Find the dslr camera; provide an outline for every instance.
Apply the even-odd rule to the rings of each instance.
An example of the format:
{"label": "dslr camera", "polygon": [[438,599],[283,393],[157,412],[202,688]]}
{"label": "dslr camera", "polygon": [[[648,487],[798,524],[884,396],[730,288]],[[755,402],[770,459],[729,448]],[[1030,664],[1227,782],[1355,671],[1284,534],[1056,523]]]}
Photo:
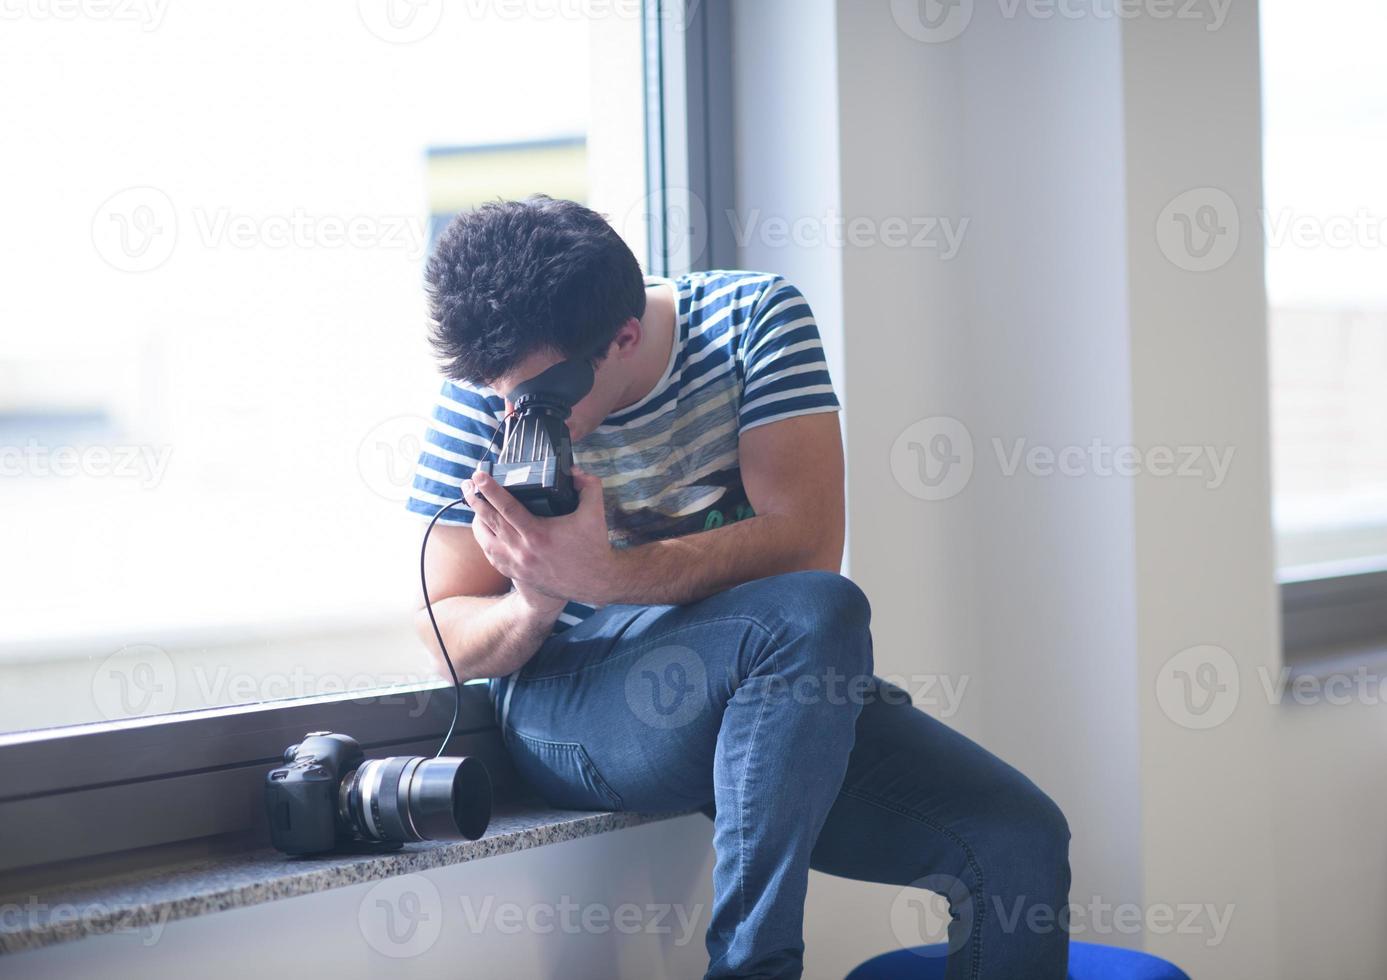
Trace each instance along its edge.
{"label": "dslr camera", "polygon": [[368,760],[352,736],[314,731],[284,751],[284,765],[267,773],[265,799],[274,847],[295,856],[344,849],[380,850],[397,848],[407,841],[478,839],[484,834],[491,816],[492,792],[489,774],[479,758],[399,756]]}
{"label": "dslr camera", "polygon": [[574,405],[590,391],[594,381],[594,373],[590,363],[582,358],[562,361],[512,390],[508,396],[514,408],[505,421],[502,445],[496,461],[483,460],[478,467],[507,489],[530,512],[539,516],[558,516],[571,513],[577,508],[578,496],[572,477],[573,458],[570,435],[566,422]]}

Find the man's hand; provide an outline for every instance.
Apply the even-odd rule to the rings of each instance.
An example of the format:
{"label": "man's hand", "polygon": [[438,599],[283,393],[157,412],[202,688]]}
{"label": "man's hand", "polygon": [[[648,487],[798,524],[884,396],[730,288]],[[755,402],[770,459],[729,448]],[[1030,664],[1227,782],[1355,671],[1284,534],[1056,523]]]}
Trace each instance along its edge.
{"label": "man's hand", "polygon": [[608,536],[601,479],[574,467],[573,477],[580,496],[576,512],[559,517],[536,517],[489,475],[479,471],[461,487],[465,498],[474,511],[473,533],[487,560],[502,575],[512,580],[517,590],[532,595],[536,592],[561,604],[568,599],[595,604],[605,603],[604,584],[610,581],[614,554]]}

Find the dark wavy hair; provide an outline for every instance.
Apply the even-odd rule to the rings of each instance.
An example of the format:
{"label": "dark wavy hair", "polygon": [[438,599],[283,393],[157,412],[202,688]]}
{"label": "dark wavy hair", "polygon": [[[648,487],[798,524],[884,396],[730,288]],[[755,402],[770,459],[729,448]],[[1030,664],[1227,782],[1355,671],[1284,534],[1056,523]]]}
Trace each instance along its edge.
{"label": "dark wavy hair", "polygon": [[588,357],[594,364],[604,356],[617,329],[630,318],[644,315],[646,293],[640,265],[632,252],[603,216],[575,202],[538,195],[519,201],[497,201],[457,215],[443,232],[426,267],[426,283],[432,321],[430,340],[448,378],[480,384],[492,382],[533,352],[550,348],[567,358]]}

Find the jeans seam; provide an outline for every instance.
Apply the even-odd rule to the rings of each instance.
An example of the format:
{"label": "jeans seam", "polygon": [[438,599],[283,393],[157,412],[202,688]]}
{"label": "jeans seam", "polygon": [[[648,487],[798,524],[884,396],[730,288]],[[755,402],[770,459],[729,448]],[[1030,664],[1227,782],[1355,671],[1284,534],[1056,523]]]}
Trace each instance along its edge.
{"label": "jeans seam", "polygon": [[969,866],[978,881],[978,896],[977,911],[973,925],[973,953],[970,965],[970,977],[977,980],[981,973],[982,933],[983,922],[986,912],[986,890],[983,872],[974,852],[967,842],[955,832],[922,814],[907,807],[863,791],[844,787],[840,791],[841,795],[887,809],[920,823],[954,842],[963,852]]}
{"label": "jeans seam", "polygon": [[606,779],[597,768],[581,742],[562,742],[529,735],[512,729],[511,734],[523,742],[547,746],[551,749],[561,750],[569,753],[579,769],[585,771],[597,786],[600,794],[605,797],[613,810],[619,811],[624,810],[624,804],[621,797],[608,783]]}
{"label": "jeans seam", "polygon": [[[746,815],[745,810],[745,784],[751,765],[748,759],[748,764],[744,766],[739,783],[737,803],[738,815],[738,840],[739,922],[746,922],[745,843]],[[749,741],[749,746],[755,746],[768,700],[762,698]],[[772,675],[781,649],[774,647],[769,659]]]}

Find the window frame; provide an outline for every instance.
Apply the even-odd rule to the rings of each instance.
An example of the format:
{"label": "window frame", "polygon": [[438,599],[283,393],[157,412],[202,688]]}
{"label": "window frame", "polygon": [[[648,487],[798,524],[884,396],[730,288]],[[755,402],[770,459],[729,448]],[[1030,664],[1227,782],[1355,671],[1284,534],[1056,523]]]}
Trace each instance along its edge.
{"label": "window frame", "polygon": [[[418,684],[0,735],[0,770],[8,774],[0,792],[0,872],[31,871],[110,854],[226,835],[269,841],[262,806],[264,773],[280,760],[284,749],[315,729],[344,732],[357,737],[369,755],[433,753],[445,732],[453,710],[453,685],[445,680]],[[735,248],[730,227],[720,230],[706,223],[707,215],[732,204],[730,0],[646,0],[643,6],[647,188],[651,196],[650,271],[661,276],[734,262]],[[459,727],[447,747],[448,753],[478,755],[488,765],[499,795],[511,794],[517,785],[484,681],[458,687]],[[706,249],[690,255],[691,235],[680,235],[662,219],[671,207],[692,208],[710,233]]]}
{"label": "window frame", "polygon": [[1326,659],[1340,659],[1346,655],[1359,659],[1387,654],[1387,567],[1363,567],[1363,563],[1335,563],[1282,570],[1279,578],[1283,658],[1288,666],[1301,667]]}
{"label": "window frame", "polygon": [[[712,216],[731,213],[735,207],[733,130],[731,124],[733,100],[732,75],[733,60],[730,0],[646,0],[643,8],[646,70],[647,188],[650,215],[648,271],[657,276],[675,276],[685,272],[737,266],[737,246],[730,221],[715,221]],[[664,217],[674,213],[688,218],[673,228]]]}

